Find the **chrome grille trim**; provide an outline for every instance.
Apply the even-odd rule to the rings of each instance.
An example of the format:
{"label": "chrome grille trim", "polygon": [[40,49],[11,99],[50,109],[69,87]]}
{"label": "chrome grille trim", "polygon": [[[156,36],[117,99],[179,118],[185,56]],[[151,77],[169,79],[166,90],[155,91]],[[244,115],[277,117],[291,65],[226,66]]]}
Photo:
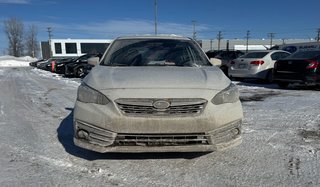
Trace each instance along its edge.
{"label": "chrome grille trim", "polygon": [[[206,105],[207,101],[208,100],[202,99],[117,99],[115,101],[118,107],[123,114],[128,115],[153,115],[157,116],[176,115],[196,115],[201,113],[204,109]],[[161,101],[162,100],[170,103],[170,107],[163,109],[158,109],[153,106],[153,102],[154,103],[160,100]]]}
{"label": "chrome grille trim", "polygon": [[198,133],[196,134],[118,134],[115,140],[114,144],[117,146],[171,146],[196,145],[209,145],[209,140],[210,136],[203,133]]}

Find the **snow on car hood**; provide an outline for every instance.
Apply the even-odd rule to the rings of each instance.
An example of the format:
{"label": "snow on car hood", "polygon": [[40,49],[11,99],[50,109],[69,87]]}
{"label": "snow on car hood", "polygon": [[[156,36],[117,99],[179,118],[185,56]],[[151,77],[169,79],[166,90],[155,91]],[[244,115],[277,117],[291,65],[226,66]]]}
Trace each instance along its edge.
{"label": "snow on car hood", "polygon": [[164,88],[199,89],[206,89],[221,90],[227,87],[231,82],[218,68],[210,66],[208,67],[147,67],[138,66],[124,67],[97,66],[85,77],[84,82],[91,87],[98,90],[111,89],[120,89],[124,88],[128,89],[155,88]]}

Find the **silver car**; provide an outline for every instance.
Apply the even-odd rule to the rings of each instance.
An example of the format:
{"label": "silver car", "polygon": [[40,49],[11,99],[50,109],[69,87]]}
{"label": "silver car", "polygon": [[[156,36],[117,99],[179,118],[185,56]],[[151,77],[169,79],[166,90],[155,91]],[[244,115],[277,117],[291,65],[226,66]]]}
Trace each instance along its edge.
{"label": "silver car", "polygon": [[286,57],[290,55],[290,53],[285,51],[279,50],[268,50],[264,51],[260,51],[250,52],[236,59],[231,62],[231,66],[229,68],[229,76],[235,78],[253,78],[267,80],[265,81],[271,82],[273,78],[272,75],[272,71],[274,67],[274,63],[278,60]]}
{"label": "silver car", "polygon": [[236,145],[241,142],[241,128],[243,113],[237,88],[223,73],[220,69],[211,65],[208,59],[196,42],[188,38],[173,36],[152,36],[147,37],[127,37],[117,38],[109,47],[102,58],[101,62],[86,77],[78,89],[77,99],[74,109],[74,143],[80,147],[99,152],[209,152]]}

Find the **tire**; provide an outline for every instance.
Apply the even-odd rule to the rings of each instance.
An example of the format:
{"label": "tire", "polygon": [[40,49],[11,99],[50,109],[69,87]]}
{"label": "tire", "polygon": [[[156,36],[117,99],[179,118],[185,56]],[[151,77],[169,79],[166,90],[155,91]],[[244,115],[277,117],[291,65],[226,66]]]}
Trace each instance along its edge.
{"label": "tire", "polygon": [[76,70],[76,76],[79,77],[83,77],[84,75],[84,68],[82,67],[78,67]]}
{"label": "tire", "polygon": [[267,74],[265,80],[266,83],[272,83],[273,81],[273,77],[272,70],[270,70]]}
{"label": "tire", "polygon": [[290,83],[284,82],[277,82],[278,86],[281,88],[287,88],[289,84]]}

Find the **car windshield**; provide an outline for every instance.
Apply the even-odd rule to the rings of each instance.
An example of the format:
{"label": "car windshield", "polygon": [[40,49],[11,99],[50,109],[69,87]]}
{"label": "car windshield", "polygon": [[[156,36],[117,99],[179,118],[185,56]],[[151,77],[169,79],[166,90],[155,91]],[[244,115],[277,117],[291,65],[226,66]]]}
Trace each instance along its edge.
{"label": "car windshield", "polygon": [[270,52],[251,52],[246,54],[242,56],[240,57],[242,58],[262,58],[268,54]]}
{"label": "car windshield", "polygon": [[211,66],[210,62],[207,59],[204,54],[197,45],[195,45],[192,41],[175,39],[120,39],[113,42],[105,57],[102,61],[101,65],[112,66]]}
{"label": "car windshield", "polygon": [[287,57],[287,58],[300,59],[310,59],[314,58],[318,56],[320,56],[320,51],[302,51],[294,53]]}

